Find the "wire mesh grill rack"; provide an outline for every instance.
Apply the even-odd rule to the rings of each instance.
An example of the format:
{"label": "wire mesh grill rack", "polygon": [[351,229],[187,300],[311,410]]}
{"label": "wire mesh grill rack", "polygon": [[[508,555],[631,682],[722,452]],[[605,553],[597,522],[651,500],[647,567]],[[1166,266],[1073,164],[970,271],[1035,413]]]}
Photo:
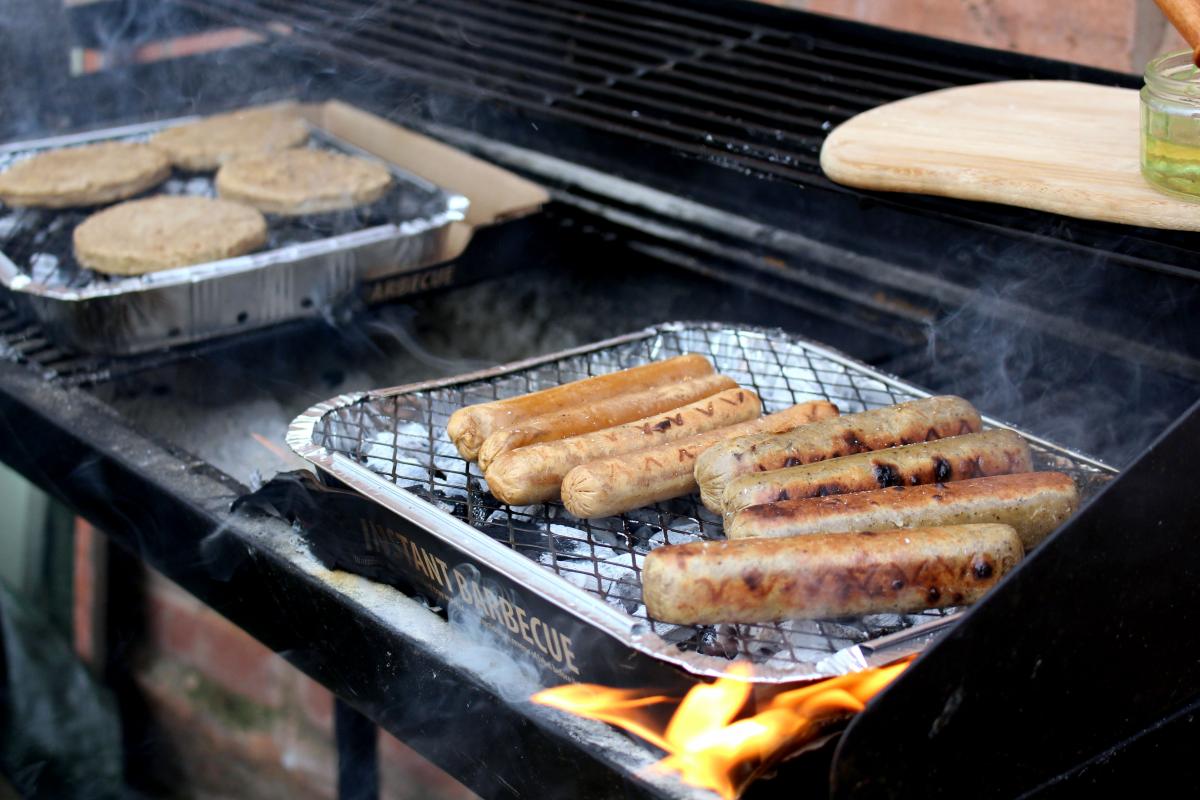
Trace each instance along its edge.
{"label": "wire mesh grill rack", "polygon": [[[341,456],[365,467],[373,478],[358,488],[379,500],[378,481],[400,487],[498,543],[584,592],[590,602],[600,602],[628,616],[632,646],[654,639],[681,654],[712,658],[747,660],[756,665],[756,674],[802,678],[842,671],[862,657],[861,649],[899,632],[939,626],[959,609],[947,609],[907,615],[880,614],[850,619],[705,626],[677,626],[650,619],[642,602],[640,576],[643,558],[653,547],[723,537],[721,520],[691,495],[604,519],[576,520],[557,502],[521,507],[508,506],[491,495],[477,466],[462,459],[444,432],[447,419],[459,407],[524,393],[692,351],[709,357],[720,371],[759,393],[767,413],[807,400],[827,398],[847,413],[898,403],[928,394],[817,346],[774,331],[677,322],[592,348],[448,382],[340,398],[317,408],[293,424],[292,446],[326,470]],[[1113,474],[1105,465],[1031,438],[1038,468],[1068,472],[1087,498]]]}

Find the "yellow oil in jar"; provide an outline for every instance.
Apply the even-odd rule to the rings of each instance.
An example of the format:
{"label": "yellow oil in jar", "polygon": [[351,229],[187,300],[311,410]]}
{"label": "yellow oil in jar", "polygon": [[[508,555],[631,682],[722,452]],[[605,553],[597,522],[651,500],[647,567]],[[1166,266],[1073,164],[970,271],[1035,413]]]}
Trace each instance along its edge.
{"label": "yellow oil in jar", "polygon": [[1200,201],[1200,72],[1194,64],[1192,51],[1186,50],[1161,56],[1149,62],[1144,73],[1145,82],[1140,94],[1141,108],[1141,170],[1144,177],[1154,187],[1169,193]]}
{"label": "yellow oil in jar", "polygon": [[1146,180],[1162,190],[1200,201],[1200,110],[1188,110],[1168,108],[1153,102],[1142,102],[1142,131],[1141,170]]}

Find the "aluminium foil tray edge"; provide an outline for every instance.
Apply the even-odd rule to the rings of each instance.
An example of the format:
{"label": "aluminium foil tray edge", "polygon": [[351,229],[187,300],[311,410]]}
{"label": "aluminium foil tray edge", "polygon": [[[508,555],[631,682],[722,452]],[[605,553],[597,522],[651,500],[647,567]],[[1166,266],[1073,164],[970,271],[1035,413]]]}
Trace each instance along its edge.
{"label": "aluminium foil tray edge", "polygon": [[[855,373],[916,396],[930,396],[928,392],[854,360],[831,349],[776,330],[707,322],[669,322],[598,342],[456,376],[372,391],[344,394],[311,407],[290,424],[286,442],[295,453],[370,501],[429,533],[467,559],[487,565],[513,583],[635,651],[702,677],[740,676],[729,671],[732,660],[681,649],[647,629],[646,625],[454,516],[340,452],[331,451],[314,440],[317,427],[329,414],[368,401],[486,381],[559,361],[645,340],[667,333],[694,330],[729,331],[786,339]],[[798,669],[755,665],[754,682],[775,683],[812,680],[853,672],[918,652],[952,626],[960,614],[950,614],[837,650]],[[1109,476],[1116,471],[1102,462],[1019,431],[1034,446],[1083,467]],[[989,427],[1012,427],[986,417]]]}

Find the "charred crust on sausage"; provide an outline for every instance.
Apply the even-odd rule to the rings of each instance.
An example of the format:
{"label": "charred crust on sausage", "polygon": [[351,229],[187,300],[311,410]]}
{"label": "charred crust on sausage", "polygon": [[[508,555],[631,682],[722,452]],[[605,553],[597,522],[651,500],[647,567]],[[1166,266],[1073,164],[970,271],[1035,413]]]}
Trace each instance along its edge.
{"label": "charred crust on sausage", "polygon": [[903,478],[898,470],[894,465],[883,462],[875,461],[873,464],[873,473],[876,481],[881,488],[885,488],[902,484]]}
{"label": "charred crust on sausage", "polygon": [[994,573],[994,569],[992,564],[984,556],[977,556],[972,563],[971,568],[972,573],[978,580],[988,580]]}
{"label": "charred crust on sausage", "polygon": [[752,592],[757,593],[759,589],[763,587],[764,576],[761,570],[756,569],[752,569],[747,571],[742,575],[742,579],[747,588]]}
{"label": "charred crust on sausage", "polygon": [[953,472],[950,462],[939,456],[933,457],[934,469],[934,478],[936,483],[941,484],[951,480]]}
{"label": "charred crust on sausage", "polygon": [[863,444],[856,430],[849,430],[844,433],[842,438],[847,447],[847,452],[852,454],[854,453],[865,452],[870,449]]}

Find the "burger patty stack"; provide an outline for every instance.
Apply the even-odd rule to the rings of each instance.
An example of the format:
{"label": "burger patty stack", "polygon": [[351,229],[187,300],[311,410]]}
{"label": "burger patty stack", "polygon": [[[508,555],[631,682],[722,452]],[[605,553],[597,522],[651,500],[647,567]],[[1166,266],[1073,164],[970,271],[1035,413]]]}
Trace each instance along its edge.
{"label": "burger patty stack", "polygon": [[507,504],[526,505],[561,499],[568,511],[582,519],[607,516],[698,491],[705,506],[724,517],[725,538],[658,547],[645,556],[641,577],[648,615],[665,623],[704,624],[912,612],[975,602],[1078,508],[1078,492],[1069,475],[1034,471],[1030,445],[1010,430],[983,430],[980,415],[969,402],[954,396],[933,397],[841,416],[834,404],[818,399],[763,416],[758,395],[716,372],[708,359],[689,354],[508,399],[462,408],[451,416],[446,431],[464,458],[478,461],[492,494]]}

